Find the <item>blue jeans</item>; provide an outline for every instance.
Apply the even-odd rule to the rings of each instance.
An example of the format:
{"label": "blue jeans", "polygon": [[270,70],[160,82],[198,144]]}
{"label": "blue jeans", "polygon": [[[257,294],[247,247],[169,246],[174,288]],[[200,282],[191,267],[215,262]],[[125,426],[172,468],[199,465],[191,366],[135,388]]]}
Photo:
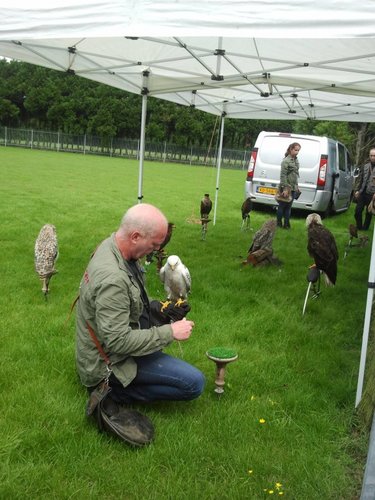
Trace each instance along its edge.
{"label": "blue jeans", "polygon": [[284,218],[284,226],[289,225],[289,223],[293,201],[295,197],[296,192],[292,191],[291,193],[292,197],[291,201],[287,203],[282,201],[278,202],[277,215],[277,220],[281,223],[282,221],[283,216]]}
{"label": "blue jeans", "polygon": [[203,391],[205,384],[205,378],[202,372],[184,361],[173,357],[160,351],[146,356],[136,357],[133,358],[137,364],[137,374],[134,380],[125,388],[113,374],[110,376],[110,385],[112,389],[110,395],[112,399],[119,403],[146,402],[150,402],[164,400],[191,400],[200,396]]}

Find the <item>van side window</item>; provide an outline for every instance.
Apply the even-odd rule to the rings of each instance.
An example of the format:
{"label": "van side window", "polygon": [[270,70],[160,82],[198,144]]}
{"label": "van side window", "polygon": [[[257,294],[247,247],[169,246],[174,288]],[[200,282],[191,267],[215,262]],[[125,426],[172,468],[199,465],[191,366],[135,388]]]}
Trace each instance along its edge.
{"label": "van side window", "polygon": [[346,162],[347,168],[349,172],[352,172],[353,168],[354,168],[353,165],[350,155],[348,151],[346,151]]}
{"label": "van side window", "polygon": [[339,170],[342,171],[346,171],[346,154],[344,146],[340,144],[338,144],[339,158]]}

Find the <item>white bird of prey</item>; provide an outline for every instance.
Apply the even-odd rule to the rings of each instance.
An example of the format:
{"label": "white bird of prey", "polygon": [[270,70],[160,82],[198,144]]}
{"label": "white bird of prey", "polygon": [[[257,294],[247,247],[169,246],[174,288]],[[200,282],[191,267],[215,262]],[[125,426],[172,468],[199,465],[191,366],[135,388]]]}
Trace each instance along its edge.
{"label": "white bird of prey", "polygon": [[46,298],[49,290],[49,282],[52,276],[57,273],[55,267],[55,263],[58,257],[58,245],[55,225],[50,224],[46,224],[41,229],[35,243],[34,255],[35,259],[35,270],[43,284],[42,290]]}
{"label": "white bird of prey", "polygon": [[191,289],[191,277],[188,269],[177,255],[170,255],[167,260],[165,265],[160,270],[159,276],[164,285],[164,288],[167,294],[167,299],[173,301],[182,301],[187,300],[187,296]]}

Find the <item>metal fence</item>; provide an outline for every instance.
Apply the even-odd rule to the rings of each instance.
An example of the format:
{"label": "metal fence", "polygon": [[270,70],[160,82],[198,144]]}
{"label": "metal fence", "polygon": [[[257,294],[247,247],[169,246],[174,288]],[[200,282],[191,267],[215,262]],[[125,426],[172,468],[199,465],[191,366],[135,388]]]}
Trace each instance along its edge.
{"label": "metal fence", "polygon": [[[27,148],[59,151],[86,154],[102,155],[135,159],[139,159],[139,152],[140,140],[121,138],[108,138],[86,135],[78,135],[56,132],[4,127],[0,126],[0,146],[11,146]],[[144,159],[149,160],[206,166],[216,166],[217,160],[217,150],[199,147],[183,147],[165,142],[161,143],[155,143],[146,141]],[[242,150],[222,149],[221,164],[222,168],[245,169],[250,155],[249,150]]]}

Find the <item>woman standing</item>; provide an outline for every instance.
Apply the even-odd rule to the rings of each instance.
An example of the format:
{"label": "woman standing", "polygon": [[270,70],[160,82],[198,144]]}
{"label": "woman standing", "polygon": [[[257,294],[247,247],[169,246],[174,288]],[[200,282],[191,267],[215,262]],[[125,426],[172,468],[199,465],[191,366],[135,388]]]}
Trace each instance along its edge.
{"label": "woman standing", "polygon": [[[280,180],[280,184],[279,188],[283,195],[288,201],[279,201],[277,212],[277,225],[286,229],[290,229],[290,222],[289,222],[293,200],[298,196],[296,196],[299,192],[298,186],[299,168],[299,162],[297,156],[301,148],[300,143],[295,142],[290,144],[285,154],[285,156],[281,164]],[[284,226],[282,221],[284,217]]]}

